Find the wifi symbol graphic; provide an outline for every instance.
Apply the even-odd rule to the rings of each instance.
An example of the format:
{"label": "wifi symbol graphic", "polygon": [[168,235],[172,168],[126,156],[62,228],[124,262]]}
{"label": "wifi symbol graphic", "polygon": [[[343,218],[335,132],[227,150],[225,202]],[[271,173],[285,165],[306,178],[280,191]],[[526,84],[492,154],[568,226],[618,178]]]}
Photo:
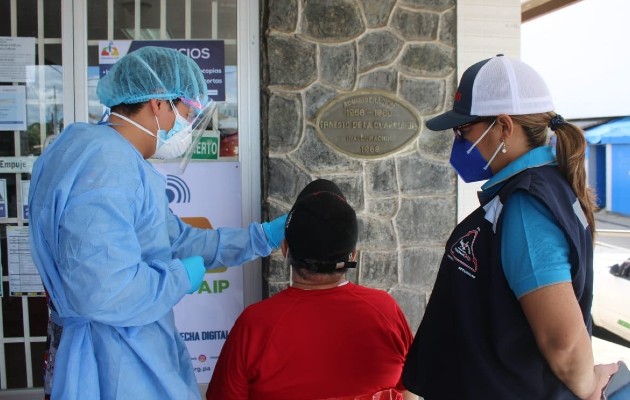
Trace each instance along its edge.
{"label": "wifi symbol graphic", "polygon": [[166,195],[168,199],[169,203],[189,203],[191,197],[189,188],[185,181],[178,177],[173,175],[167,175],[166,188]]}

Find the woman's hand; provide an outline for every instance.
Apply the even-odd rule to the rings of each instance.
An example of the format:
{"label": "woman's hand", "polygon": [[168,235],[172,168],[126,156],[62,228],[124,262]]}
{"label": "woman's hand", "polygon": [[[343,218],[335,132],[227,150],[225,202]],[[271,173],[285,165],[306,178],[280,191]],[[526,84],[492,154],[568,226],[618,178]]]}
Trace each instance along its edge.
{"label": "woman's hand", "polygon": [[595,366],[592,350],[592,342],[584,322],[571,282],[564,282],[543,287],[527,294],[519,299],[536,340],[538,347],[556,376],[580,399],[600,399],[601,391],[610,375],[616,370],[615,364]]}
{"label": "woman's hand", "polygon": [[593,391],[590,396],[585,399],[587,400],[602,400],[603,391],[609,381],[611,376],[617,371],[619,367],[617,363],[613,363],[611,364],[599,364],[594,367],[595,381],[595,387]]}

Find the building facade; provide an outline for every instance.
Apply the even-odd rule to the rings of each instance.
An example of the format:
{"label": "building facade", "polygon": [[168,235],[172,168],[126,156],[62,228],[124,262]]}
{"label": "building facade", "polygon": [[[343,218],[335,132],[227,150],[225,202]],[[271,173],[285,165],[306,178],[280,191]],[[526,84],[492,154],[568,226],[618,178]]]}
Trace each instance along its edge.
{"label": "building facade", "polygon": [[[474,208],[475,187],[460,183],[448,162],[453,133],[427,131],[423,121],[449,107],[459,74],[470,64],[498,53],[519,57],[520,2],[515,0],[202,0],[8,0],[0,3],[0,55],[9,67],[0,72],[0,96],[22,114],[0,133],[0,194],[4,195],[4,215],[0,199],[2,282],[0,317],[0,399],[41,398],[43,379],[41,360],[45,349],[47,313],[45,299],[37,288],[28,292],[28,251],[23,236],[29,221],[26,200],[32,163],[52,137],[73,121],[97,121],[104,112],[93,92],[104,64],[103,48],[109,43],[191,41],[190,50],[203,41],[221,42],[224,87],[217,127],[221,151],[202,161],[209,171],[222,161],[238,164],[240,195],[232,201],[244,226],[251,221],[270,219],[287,211],[302,187],[312,179],[325,178],[337,181],[360,218],[360,266],[348,276],[352,281],[389,291],[400,304],[414,330],[420,323],[447,237],[459,218]],[[288,285],[290,276],[279,251],[267,259],[243,266],[243,306],[271,295]],[[361,129],[343,130],[354,122],[379,126],[380,134],[361,136]],[[406,124],[403,140],[398,140],[400,127]],[[333,119],[342,129],[328,130]],[[343,113],[331,120],[334,111]]]}

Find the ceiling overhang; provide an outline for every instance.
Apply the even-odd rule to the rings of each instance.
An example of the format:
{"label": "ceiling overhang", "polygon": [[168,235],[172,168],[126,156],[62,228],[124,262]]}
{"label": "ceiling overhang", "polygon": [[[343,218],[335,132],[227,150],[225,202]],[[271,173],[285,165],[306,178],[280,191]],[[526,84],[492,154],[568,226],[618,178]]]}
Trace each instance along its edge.
{"label": "ceiling overhang", "polygon": [[581,0],[521,0],[521,21],[522,23],[541,16],[552,12],[564,7],[580,1]]}

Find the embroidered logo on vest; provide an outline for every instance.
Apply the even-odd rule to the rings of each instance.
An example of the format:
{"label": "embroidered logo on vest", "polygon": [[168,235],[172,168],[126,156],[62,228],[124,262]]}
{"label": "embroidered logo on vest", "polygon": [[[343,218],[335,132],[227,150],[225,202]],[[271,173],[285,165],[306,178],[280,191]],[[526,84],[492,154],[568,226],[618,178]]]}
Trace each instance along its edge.
{"label": "embroidered logo on vest", "polygon": [[478,228],[473,230],[471,230],[455,242],[450,249],[450,254],[453,260],[454,260],[473,272],[477,272],[478,266],[477,260],[474,253],[474,244],[479,232]]}

